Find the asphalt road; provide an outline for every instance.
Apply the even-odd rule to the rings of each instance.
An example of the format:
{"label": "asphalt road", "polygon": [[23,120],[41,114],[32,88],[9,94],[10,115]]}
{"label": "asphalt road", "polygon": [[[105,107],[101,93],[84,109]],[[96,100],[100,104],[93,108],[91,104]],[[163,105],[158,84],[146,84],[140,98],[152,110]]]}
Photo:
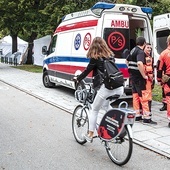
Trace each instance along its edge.
{"label": "asphalt road", "polygon": [[169,170],[170,166],[170,160],[151,151],[134,144],[134,148],[132,156],[129,162],[124,167],[120,167],[111,162],[106,153],[105,149],[98,138],[91,144],[79,145],[75,140],[72,133],[71,124],[71,115],[67,112],[63,111],[52,105],[26,93],[4,83],[0,81],[0,170],[77,170],[81,169],[84,170],[96,170],[100,169],[105,170],[118,170],[122,169],[133,170]]}

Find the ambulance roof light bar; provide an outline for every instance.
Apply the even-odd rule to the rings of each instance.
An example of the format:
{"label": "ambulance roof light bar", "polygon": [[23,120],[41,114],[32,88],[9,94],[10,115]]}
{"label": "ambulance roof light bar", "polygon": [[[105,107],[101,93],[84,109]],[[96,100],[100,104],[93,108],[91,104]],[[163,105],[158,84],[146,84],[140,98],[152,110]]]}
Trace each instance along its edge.
{"label": "ambulance roof light bar", "polygon": [[153,10],[151,7],[141,7],[141,10],[148,15],[149,19],[151,19]]}
{"label": "ambulance roof light bar", "polygon": [[[106,9],[110,9],[115,7],[115,4],[103,2],[99,2],[95,4],[91,9],[93,12],[94,13],[97,15],[100,15],[102,11]],[[151,9],[153,8],[147,7],[141,7],[142,12],[146,13],[148,15],[149,19],[151,19],[153,10]],[[120,9],[120,11],[124,11],[126,9],[122,6],[118,9]],[[133,12],[137,12],[137,9],[133,7],[131,10]]]}

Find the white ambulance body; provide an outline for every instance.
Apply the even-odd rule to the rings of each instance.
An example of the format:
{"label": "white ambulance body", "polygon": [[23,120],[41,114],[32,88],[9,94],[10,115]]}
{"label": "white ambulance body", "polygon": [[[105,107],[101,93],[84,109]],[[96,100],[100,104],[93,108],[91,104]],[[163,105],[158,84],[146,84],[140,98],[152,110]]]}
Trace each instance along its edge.
{"label": "white ambulance body", "polygon": [[[91,9],[83,11],[72,13],[65,16],[62,21],[60,25],[57,27],[50,45],[48,51],[48,55],[44,58],[43,73],[43,82],[45,87],[50,87],[56,85],[60,85],[68,87],[72,89],[76,89],[77,87],[72,79],[76,75],[80,74],[84,70],[90,60],[86,58],[86,54],[92,41],[94,37],[99,36],[105,39],[108,45],[115,55],[117,65],[124,75],[125,83],[125,94],[131,93],[131,88],[129,84],[129,76],[127,67],[125,63],[125,57],[122,53],[127,50],[131,50],[135,45],[135,41],[138,36],[144,36],[147,42],[152,43],[152,32],[148,15],[152,14],[152,9],[148,7],[140,7],[131,5],[123,4],[114,4],[101,2],[97,2]],[[85,79],[88,81],[92,79],[92,73]]]}
{"label": "white ambulance body", "polygon": [[154,60],[154,64],[155,66],[159,58],[160,53],[167,48],[167,38],[170,34],[170,13],[166,13],[166,14],[159,15],[154,17],[153,20],[153,46]]}

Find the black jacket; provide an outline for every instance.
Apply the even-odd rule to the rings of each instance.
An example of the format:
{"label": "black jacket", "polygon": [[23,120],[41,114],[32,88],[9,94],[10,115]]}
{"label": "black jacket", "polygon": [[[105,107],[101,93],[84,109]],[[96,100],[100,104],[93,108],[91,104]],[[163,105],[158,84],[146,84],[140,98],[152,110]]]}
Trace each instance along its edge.
{"label": "black jacket", "polygon": [[137,62],[140,61],[143,63],[145,62],[145,54],[143,50],[137,46],[135,47],[131,50],[130,54],[127,59],[128,63],[129,61],[128,67],[128,71],[130,75],[131,79],[133,79],[137,81],[139,80],[143,80],[143,77],[140,72],[138,68]]}
{"label": "black jacket", "polygon": [[102,81],[101,83],[102,80],[100,79],[102,79],[100,75],[104,73],[104,60],[99,59],[101,58],[97,59],[91,58],[89,62],[89,63],[84,71],[79,75],[77,79],[79,82],[83,79],[92,71],[93,71],[93,75],[92,73],[93,79],[93,87],[96,88],[96,87],[101,85]]}

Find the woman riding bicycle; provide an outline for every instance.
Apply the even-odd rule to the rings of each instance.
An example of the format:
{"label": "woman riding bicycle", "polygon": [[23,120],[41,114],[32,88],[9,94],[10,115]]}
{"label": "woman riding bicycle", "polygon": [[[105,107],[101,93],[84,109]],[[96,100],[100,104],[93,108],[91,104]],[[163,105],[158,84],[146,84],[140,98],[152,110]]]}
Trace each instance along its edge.
{"label": "woman riding bicycle", "polygon": [[[96,126],[97,117],[100,109],[103,105],[104,102],[106,102],[106,98],[112,95],[118,94],[119,96],[123,95],[124,90],[123,86],[121,86],[112,90],[107,89],[104,84],[102,79],[102,75],[104,72],[104,58],[109,58],[114,56],[113,52],[110,50],[106,43],[104,39],[100,37],[95,37],[93,40],[88,52],[87,53],[87,58],[91,58],[90,59],[89,63],[84,71],[77,77],[75,81],[79,82],[83,79],[92,71],[93,71],[93,88],[97,90],[97,93],[93,102],[91,112],[90,110],[89,123],[89,129],[88,134],[85,134],[85,138],[88,142],[92,142],[93,138],[93,136]],[[107,106],[109,105],[109,101],[107,101]]]}

